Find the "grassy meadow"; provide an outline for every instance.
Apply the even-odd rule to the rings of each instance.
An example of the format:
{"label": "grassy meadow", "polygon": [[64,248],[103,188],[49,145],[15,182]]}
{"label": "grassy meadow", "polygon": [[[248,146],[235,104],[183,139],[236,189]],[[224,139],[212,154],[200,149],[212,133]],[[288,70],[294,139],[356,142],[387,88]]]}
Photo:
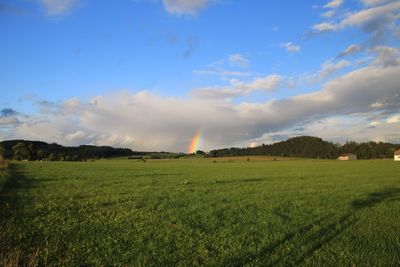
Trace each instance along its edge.
{"label": "grassy meadow", "polygon": [[400,164],[391,160],[364,160],[344,162],[332,160],[315,160],[251,157],[243,158],[149,160],[145,162],[124,159],[89,162],[12,162],[7,174],[2,170],[0,176],[10,175],[0,194],[0,265],[79,266],[295,266],[303,265],[326,266],[400,266]]}

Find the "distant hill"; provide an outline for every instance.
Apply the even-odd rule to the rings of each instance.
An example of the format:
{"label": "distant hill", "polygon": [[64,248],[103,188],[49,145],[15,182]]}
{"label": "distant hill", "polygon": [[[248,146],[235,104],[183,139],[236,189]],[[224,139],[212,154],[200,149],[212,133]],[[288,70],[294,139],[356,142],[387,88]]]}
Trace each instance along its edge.
{"label": "distant hill", "polygon": [[248,156],[257,155],[280,156],[313,158],[330,159],[335,159],[340,155],[346,153],[351,153],[356,154],[359,159],[390,158],[392,158],[395,150],[400,148],[400,144],[368,142],[364,143],[348,142],[342,145],[322,140],[321,138],[309,136],[301,136],[288,139],[288,140],[268,145],[263,144],[263,145],[255,147],[239,148],[229,148],[214,150],[210,151],[209,156],[212,157],[235,156]]}
{"label": "distant hill", "polygon": [[[362,143],[348,142],[342,145],[329,142],[317,137],[307,136],[301,136],[288,139],[288,140],[268,145],[263,145],[255,147],[218,149],[210,151],[206,156],[211,157],[240,156],[276,156],[299,157],[310,158],[333,159],[337,158],[341,154],[349,153],[356,154],[359,159],[392,158],[395,150],[400,149],[400,144],[369,142]],[[54,160],[77,161],[89,159],[119,157],[129,156],[133,159],[140,158],[144,156],[152,158],[175,158],[185,155],[181,153],[155,152],[144,152],[136,151],[126,148],[115,148],[107,146],[103,146],[83,145],[74,147],[64,146],[54,143],[48,143],[39,141],[19,140],[8,140],[0,142],[0,146],[4,148],[4,157],[11,158],[33,160]],[[13,149],[16,145],[20,146],[17,153]]]}
{"label": "distant hill", "polygon": [[140,155],[145,152],[136,152],[126,148],[115,148],[107,146],[101,146],[83,145],[75,147],[68,147],[53,143],[50,144],[45,142],[24,140],[9,140],[0,142],[0,144],[5,150],[4,157],[9,158],[14,157],[13,147],[19,144],[24,144],[20,147],[22,158],[32,160],[40,159],[61,160],[72,160],[76,161],[81,160],[95,158],[106,158],[122,156]]}

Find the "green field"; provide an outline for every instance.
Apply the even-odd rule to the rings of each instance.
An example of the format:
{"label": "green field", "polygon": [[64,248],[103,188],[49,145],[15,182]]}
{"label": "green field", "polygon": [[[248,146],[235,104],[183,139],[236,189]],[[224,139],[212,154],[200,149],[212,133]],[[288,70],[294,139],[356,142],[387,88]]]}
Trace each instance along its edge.
{"label": "green field", "polygon": [[0,265],[9,264],[51,266],[192,266],[196,265],[215,266],[294,266],[304,265],[325,266],[400,266],[400,164],[391,160],[378,160],[345,162],[321,160],[289,160],[262,158],[188,159],[183,158],[174,160],[150,160],[143,162],[132,160],[102,160],[94,162],[35,162],[13,163],[10,170],[11,177],[1,193],[0,212]]}

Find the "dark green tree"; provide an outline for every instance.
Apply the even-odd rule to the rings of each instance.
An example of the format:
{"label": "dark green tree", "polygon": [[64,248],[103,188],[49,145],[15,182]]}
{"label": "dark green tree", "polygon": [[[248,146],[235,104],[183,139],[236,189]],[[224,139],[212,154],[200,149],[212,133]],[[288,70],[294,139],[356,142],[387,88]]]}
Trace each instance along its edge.
{"label": "dark green tree", "polygon": [[56,161],[56,159],[57,159],[55,154],[53,153],[51,153],[48,158],[49,161]]}
{"label": "dark green tree", "polygon": [[0,146],[0,156],[3,157],[4,157],[5,151],[4,147],[2,146]]}
{"label": "dark green tree", "polygon": [[0,147],[0,165],[3,164],[5,156],[4,155],[6,150],[1,146]]}
{"label": "dark green tree", "polygon": [[19,161],[24,160],[29,160],[31,156],[31,153],[28,147],[25,143],[19,142],[21,143],[19,143],[12,147],[14,156],[14,160],[15,159]]}
{"label": "dark green tree", "polygon": [[39,151],[38,149],[36,156],[37,154],[37,159],[40,160],[46,159],[48,158],[48,154],[45,150],[41,149]]}
{"label": "dark green tree", "polygon": [[196,155],[206,155],[206,153],[205,152],[201,150],[197,150],[196,153]]}

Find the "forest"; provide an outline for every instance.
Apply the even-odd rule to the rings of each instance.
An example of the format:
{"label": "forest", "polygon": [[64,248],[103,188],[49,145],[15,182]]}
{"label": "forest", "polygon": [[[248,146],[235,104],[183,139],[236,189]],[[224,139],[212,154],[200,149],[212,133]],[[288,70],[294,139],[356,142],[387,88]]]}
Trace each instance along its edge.
{"label": "forest", "polygon": [[[339,155],[349,153],[356,154],[358,159],[368,159],[391,158],[395,150],[400,149],[400,144],[395,144],[379,142],[372,142],[359,143],[351,141],[344,144],[337,144],[322,140],[321,138],[309,136],[301,136],[288,139],[288,140],[267,145],[265,144],[256,147],[234,148],[235,147],[213,150],[207,153],[200,150],[196,152],[196,156],[209,157],[224,157],[247,156],[267,156],[294,157],[328,159],[336,159]],[[37,141],[16,140],[0,141],[0,155],[5,158],[19,160],[77,161],[92,159],[119,157],[123,157],[127,156],[131,159],[141,158],[144,156],[154,159],[171,158],[178,158],[185,155],[165,152],[144,152],[136,151],[126,148],[115,148],[108,146],[102,146],[84,145],[73,147],[68,147],[53,143],[48,143]]]}
{"label": "forest", "polygon": [[54,143],[49,144],[44,142],[37,141],[17,140],[10,140],[6,141],[0,142],[0,153],[4,158],[20,160],[37,160],[60,161],[80,161],[88,159],[105,158],[128,156],[142,153],[140,152],[135,152],[127,148],[115,148],[107,146],[101,146],[83,145],[75,147],[67,147]]}
{"label": "forest", "polygon": [[236,148],[235,147],[215,150],[210,151],[208,155],[212,157],[241,156],[277,156],[298,157],[309,158],[332,159],[336,159],[339,155],[349,153],[355,154],[360,159],[392,158],[394,151],[400,148],[400,144],[395,144],[379,142],[369,142],[359,143],[351,141],[344,144],[337,144],[322,140],[321,138],[309,136],[301,136],[288,139],[288,140],[267,145],[264,144],[256,147]]}

